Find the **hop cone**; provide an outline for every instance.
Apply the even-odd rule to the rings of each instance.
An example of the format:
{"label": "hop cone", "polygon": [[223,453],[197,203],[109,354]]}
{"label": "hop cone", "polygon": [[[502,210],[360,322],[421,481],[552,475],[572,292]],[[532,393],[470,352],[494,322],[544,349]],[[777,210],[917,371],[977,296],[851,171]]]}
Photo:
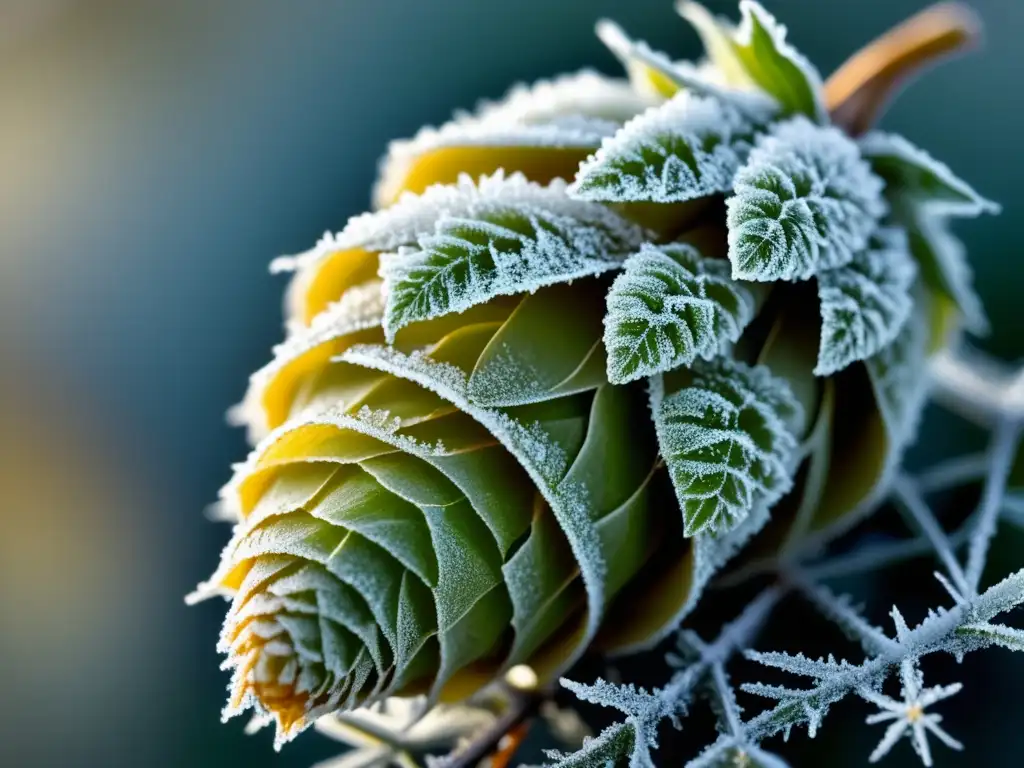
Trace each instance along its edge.
{"label": "hop cone", "polygon": [[550,680],[591,647],[608,652],[648,647],[679,624],[718,567],[771,521],[754,544],[767,554],[846,524],[877,497],[912,431],[923,397],[925,360],[963,320],[982,321],[963,256],[945,220],[991,208],[945,167],[897,136],[853,136],[833,124],[817,72],[785,42],[784,30],[758,5],[744,1],[738,28],[687,2],[680,7],[704,38],[712,60],[697,66],[668,59],[603,22],[598,33],[627,66],[628,81],[585,72],[514,90],[503,100],[389,148],[375,193],[376,212],[357,217],[306,254],[276,261],[275,269],[294,272],[287,299],[288,334],[234,413],[257,445],[222,493],[221,510],[236,525],[217,572],[194,595],[224,594],[231,602],[219,644],[233,673],[228,715],[252,706],[287,739],[321,714],[362,706],[385,697],[426,694],[434,701],[459,701],[519,663]]}

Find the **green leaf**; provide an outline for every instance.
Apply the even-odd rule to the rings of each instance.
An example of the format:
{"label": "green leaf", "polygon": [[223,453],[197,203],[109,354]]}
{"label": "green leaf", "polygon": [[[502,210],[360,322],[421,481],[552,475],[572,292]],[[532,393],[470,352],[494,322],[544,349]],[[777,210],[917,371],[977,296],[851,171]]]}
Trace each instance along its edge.
{"label": "green leaf", "polygon": [[931,213],[940,213],[951,216],[973,217],[983,213],[997,214],[1001,207],[984,198],[965,182],[959,178],[945,165],[900,136],[881,132],[872,132],[859,140],[861,152],[871,165],[873,171],[885,181],[887,196],[927,207]]}
{"label": "green leaf", "polygon": [[741,0],[740,6],[742,17],[733,39],[733,48],[751,80],[780,103],[785,114],[802,114],[820,123],[827,123],[828,115],[824,102],[820,75],[809,61],[786,41],[786,28],[778,23],[762,6],[753,0]]}
{"label": "green leaf", "polygon": [[821,272],[848,264],[865,245],[887,207],[882,197],[882,184],[862,158],[855,143],[835,128],[815,126],[803,117],[779,124],[760,141],[735,179],[735,196],[728,200],[729,254],[735,278],[760,281],[805,280]]}
{"label": "green leaf", "polygon": [[778,111],[775,101],[759,91],[743,90],[720,84],[720,75],[711,66],[696,66],[686,61],[673,61],[664,54],[653,50],[644,42],[631,40],[618,25],[607,20],[598,23],[596,31],[600,39],[624,65],[635,88],[659,101],[673,97],[682,89],[699,96],[712,97],[737,109],[756,120],[765,122]]}
{"label": "green leaf", "polygon": [[418,237],[419,249],[401,248],[397,254],[383,254],[381,264],[386,300],[384,327],[389,340],[404,326],[443,315],[458,313],[501,295],[514,295],[614,269],[643,239],[643,231],[602,206],[567,198],[564,184],[556,182],[544,188],[515,178],[507,180],[506,194],[498,194],[468,215],[442,217],[437,223],[433,234]]}
{"label": "green leaf", "polygon": [[604,341],[608,352],[608,377],[611,382],[620,384],[691,363],[699,357],[711,358],[727,350],[755,315],[755,300],[751,290],[729,278],[729,263],[723,260],[703,258],[693,246],[679,243],[657,247],[648,245],[626,261],[624,271],[616,280],[608,294]]}
{"label": "green leaf", "polygon": [[909,252],[906,234],[902,229],[890,228],[877,231],[866,249],[857,254],[849,265],[822,273],[818,279],[818,292],[821,305],[822,328],[816,375],[826,376],[841,370],[856,361],[870,357],[893,341],[914,309],[910,289],[917,275],[916,265]]}
{"label": "green leaf", "polygon": [[735,173],[750,151],[758,126],[734,107],[715,99],[700,96],[684,91],[662,105],[650,109],[632,120],[613,136],[603,141],[599,150],[581,165],[574,184],[569,188],[570,194],[580,199],[610,202],[681,202],[731,191]]}
{"label": "green leaf", "polygon": [[792,462],[798,439],[786,426],[787,421],[798,421],[801,408],[787,384],[762,366],[752,367],[727,359],[721,359],[696,365],[690,373],[690,382],[677,392],[662,396],[659,383],[652,387],[652,407],[661,454],[667,464],[683,514],[686,536],[693,536],[705,531],[726,532],[742,522],[755,505],[771,505],[792,487]]}
{"label": "green leaf", "polygon": [[[601,342],[604,301],[607,283],[601,280],[588,280],[545,288],[524,298],[489,342],[475,363],[469,382],[469,397],[477,404],[490,407],[506,407],[547,400],[563,395],[595,388],[605,383],[605,353]],[[573,323],[564,322],[566,306],[574,306]],[[557,335],[550,332],[555,326],[559,329]]]}

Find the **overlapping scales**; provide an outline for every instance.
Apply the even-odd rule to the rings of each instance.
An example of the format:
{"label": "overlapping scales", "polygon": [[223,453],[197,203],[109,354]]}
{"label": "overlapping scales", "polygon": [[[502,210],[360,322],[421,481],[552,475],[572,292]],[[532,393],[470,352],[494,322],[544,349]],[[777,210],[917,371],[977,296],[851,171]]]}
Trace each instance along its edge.
{"label": "overlapping scales", "polygon": [[[232,601],[221,644],[234,674],[229,715],[251,705],[274,716],[282,739],[293,735],[321,712],[360,705],[390,694],[423,692],[444,700],[462,698],[515,663],[529,663],[544,679],[559,673],[595,639],[603,618],[627,584],[679,574],[665,564],[690,561],[677,518],[660,513],[671,492],[664,473],[656,471],[656,448],[642,388],[611,387],[605,383],[600,320],[607,278],[591,278],[493,302],[404,328],[389,347],[378,328],[344,317],[343,308],[364,310],[368,303],[348,299],[278,348],[274,362],[255,377],[242,415],[266,434],[222,494],[223,513],[238,523],[219,570],[195,595],[226,594]],[[672,623],[697,580],[687,576],[687,583],[651,588],[641,634],[654,636]],[[560,355],[537,359],[536,330],[554,323],[576,330]],[[493,381],[530,381],[513,404]],[[579,309],[591,304],[596,308],[589,321]]]}
{"label": "overlapping scales", "polygon": [[454,119],[438,128],[426,127],[411,139],[392,142],[380,163],[379,178],[373,194],[375,206],[386,207],[399,200],[403,191],[421,193],[433,185],[454,183],[463,172],[475,177],[492,174],[499,169],[520,172],[532,180],[545,184],[557,178],[572,179],[580,162],[625,121],[651,104],[651,98],[630,88],[624,81],[587,71],[528,86],[517,86],[498,104],[484,102],[475,113],[457,113]]}

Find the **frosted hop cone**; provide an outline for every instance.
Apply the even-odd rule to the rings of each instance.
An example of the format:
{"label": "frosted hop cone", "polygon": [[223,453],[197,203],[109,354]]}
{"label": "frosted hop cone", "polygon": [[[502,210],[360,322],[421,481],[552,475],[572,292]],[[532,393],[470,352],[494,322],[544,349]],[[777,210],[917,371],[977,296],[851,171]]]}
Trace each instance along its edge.
{"label": "frosted hop cone", "polygon": [[924,398],[926,360],[963,323],[983,322],[964,258],[946,220],[993,208],[944,166],[898,136],[848,132],[815,70],[785,39],[785,31],[759,4],[743,1],[738,27],[685,2],[679,8],[703,36],[711,59],[698,65],[672,61],[605,22],[598,33],[626,65],[628,80],[585,72],[512,90],[505,99],[390,147],[374,195],[378,211],[357,217],[305,254],[276,261],[275,269],[294,273],[287,294],[288,335],[233,413],[256,445],[222,493],[219,509],[236,526],[216,572],[193,596],[223,595],[231,601],[219,644],[233,676],[227,715],[252,707],[287,740],[322,714],[366,705],[383,697],[425,694],[435,701],[460,701],[520,663],[550,681],[589,649],[611,653],[650,647],[682,621],[715,571],[760,531],[752,546],[769,553],[810,535],[826,536],[871,506],[910,436]]}

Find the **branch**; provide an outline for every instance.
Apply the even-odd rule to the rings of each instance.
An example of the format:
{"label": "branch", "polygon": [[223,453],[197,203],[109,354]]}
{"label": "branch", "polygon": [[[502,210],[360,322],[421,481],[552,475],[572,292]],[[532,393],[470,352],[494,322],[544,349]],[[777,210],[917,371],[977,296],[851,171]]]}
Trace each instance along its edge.
{"label": "branch", "polygon": [[[502,740],[535,715],[545,698],[542,693],[534,691],[528,692],[513,690],[510,696],[509,709],[494,724],[477,736],[465,747],[436,763],[437,768],[474,768],[487,757],[502,750]],[[508,760],[512,755],[505,755]]]}
{"label": "branch", "polygon": [[977,594],[977,588],[980,583],[986,562],[991,539],[996,530],[997,521],[1005,494],[1005,489],[1020,436],[1021,424],[1016,420],[1004,420],[999,423],[992,444],[990,464],[977,513],[977,521],[969,543],[966,577],[968,587],[971,595]]}
{"label": "branch", "polygon": [[929,541],[959,591],[966,596],[973,592],[961,566],[953,551],[949,540],[937,522],[931,510],[925,502],[911,479],[904,475],[897,475],[893,483],[893,491],[902,508],[908,513]]}

